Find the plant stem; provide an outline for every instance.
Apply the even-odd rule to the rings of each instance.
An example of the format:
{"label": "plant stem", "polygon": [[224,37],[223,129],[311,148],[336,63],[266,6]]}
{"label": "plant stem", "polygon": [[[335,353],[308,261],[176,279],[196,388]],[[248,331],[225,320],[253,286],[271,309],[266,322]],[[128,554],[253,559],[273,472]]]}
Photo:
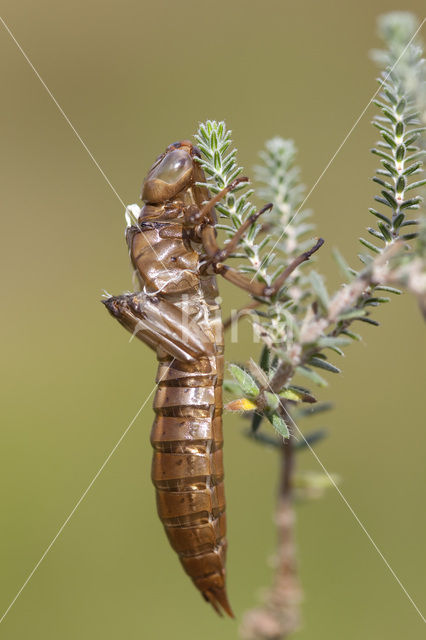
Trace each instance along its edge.
{"label": "plant stem", "polygon": [[277,507],[275,519],[277,528],[277,544],[276,569],[273,584],[266,594],[263,605],[247,612],[244,616],[240,631],[240,637],[246,640],[281,640],[287,637],[299,628],[300,622],[300,605],[302,598],[302,593],[299,581],[296,553],[295,534],[295,515],[292,497],[292,482],[295,459],[293,441],[291,437],[281,445],[280,472]]}

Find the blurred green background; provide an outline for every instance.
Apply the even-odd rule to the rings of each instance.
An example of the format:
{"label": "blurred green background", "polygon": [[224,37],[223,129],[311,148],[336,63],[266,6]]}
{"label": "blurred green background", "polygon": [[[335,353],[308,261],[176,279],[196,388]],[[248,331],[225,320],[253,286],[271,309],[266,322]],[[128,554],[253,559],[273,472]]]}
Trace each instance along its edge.
{"label": "blurred green background", "polygon": [[[156,364],[150,350],[134,342],[111,320],[99,302],[103,288],[115,294],[131,287],[122,207],[4,28],[0,29],[2,178],[2,331],[1,564],[0,611],[5,610],[153,386]],[[137,202],[141,181],[156,156],[172,141],[192,135],[201,119],[224,119],[233,130],[241,161],[249,172],[265,139],[277,134],[296,139],[305,183],[311,187],[376,89],[376,71],[366,52],[379,44],[375,35],[377,15],[404,7],[421,15],[424,3],[277,1],[82,2],[4,1],[3,17],[125,202]],[[0,627],[0,636],[10,640],[116,638],[230,639],[237,637],[237,623],[217,618],[190,583],[168,545],[156,515],[150,476],[150,401]],[[377,313],[383,327],[360,326],[366,342],[349,347],[341,376],[332,378],[321,398],[335,402],[335,410],[301,427],[327,426],[331,436],[316,449],[325,466],[343,478],[343,492],[420,608],[426,596],[424,579],[425,483],[424,456],[424,327],[414,299],[404,295]],[[335,491],[330,489],[325,498],[298,508],[298,539],[301,575],[305,590],[304,623],[299,640],[423,638],[424,624]],[[231,601],[238,617],[255,602],[261,588],[269,584],[275,532],[272,518],[278,462],[276,455],[245,440],[240,417],[226,416],[225,425],[229,544],[228,578]],[[370,180],[377,163],[368,151],[376,139],[371,106],[309,199],[320,234],[328,240],[318,260],[331,290],[340,282],[330,251],[335,244],[354,262],[375,189]],[[245,359],[252,348],[247,337],[227,349],[228,359]],[[221,283],[226,308],[244,295]],[[302,468],[319,469],[308,451],[299,458]]]}

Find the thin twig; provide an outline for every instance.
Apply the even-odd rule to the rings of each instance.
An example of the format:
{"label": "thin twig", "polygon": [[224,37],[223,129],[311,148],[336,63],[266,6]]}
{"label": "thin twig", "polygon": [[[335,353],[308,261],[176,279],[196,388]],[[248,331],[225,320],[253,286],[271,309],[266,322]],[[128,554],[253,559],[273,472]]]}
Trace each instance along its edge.
{"label": "thin twig", "polygon": [[283,640],[299,628],[300,622],[300,606],[302,598],[302,592],[298,576],[297,557],[295,541],[295,515],[292,498],[292,481],[295,461],[293,441],[291,437],[281,445],[280,479],[276,515],[277,534],[278,538],[275,575],[272,587],[266,592],[262,605],[245,613],[240,630],[240,637],[246,640]]}

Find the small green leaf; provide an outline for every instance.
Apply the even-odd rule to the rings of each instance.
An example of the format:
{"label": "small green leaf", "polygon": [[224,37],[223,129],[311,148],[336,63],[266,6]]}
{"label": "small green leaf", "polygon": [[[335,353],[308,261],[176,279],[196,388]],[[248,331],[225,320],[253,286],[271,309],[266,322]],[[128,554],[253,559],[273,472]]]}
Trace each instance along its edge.
{"label": "small green leaf", "polygon": [[270,351],[267,346],[264,346],[262,350],[261,356],[260,359],[259,364],[261,368],[264,372],[269,373],[270,367],[270,359],[271,354]]}
{"label": "small green leaf", "polygon": [[364,303],[365,306],[369,305],[372,306],[376,306],[379,304],[386,303],[390,301],[390,298],[385,297],[381,297],[375,296],[376,297],[371,297],[365,300]]}
{"label": "small green leaf", "polygon": [[[376,99],[372,100],[372,102],[382,110],[387,109],[387,105],[383,103]],[[377,81],[380,82],[381,85],[383,85],[382,81],[380,80]]]}
{"label": "small green leaf", "polygon": [[266,402],[266,410],[273,411],[275,411],[278,407],[280,403],[279,398],[276,393],[266,391],[265,390],[264,395]]}
{"label": "small green leaf", "polygon": [[385,285],[379,285],[375,287],[375,290],[379,290],[389,292],[399,295],[403,294],[401,293],[403,292],[395,288]]}
{"label": "small green leaf", "polygon": [[284,398],[293,402],[300,402],[300,394],[296,392],[291,389],[286,389],[282,391],[281,391],[279,395]]}
{"label": "small green leaf", "polygon": [[[387,170],[390,174],[396,177],[398,176],[398,173],[394,167],[389,163],[384,160],[382,162],[383,165]],[[405,171],[404,173],[406,173]]]}
{"label": "small green leaf", "polygon": [[391,227],[391,223],[392,225],[390,218],[372,208],[369,208],[370,213],[371,213],[375,216],[380,219]]}
{"label": "small green leaf", "polygon": [[367,227],[367,230],[369,234],[375,236],[373,237],[380,239],[378,240],[384,241],[385,239],[382,233],[373,228],[369,227]]}
{"label": "small green leaf", "polygon": [[411,129],[412,130],[407,132],[407,135],[414,135],[412,134],[419,135],[426,131],[426,127],[417,127],[419,128]]}
{"label": "small green leaf", "polygon": [[310,392],[310,391],[304,388],[294,385],[290,385],[289,384],[288,389],[289,390],[296,394],[299,398],[301,402],[312,404],[317,402],[317,400]]}
{"label": "small green leaf", "polygon": [[382,190],[381,193],[384,198],[389,204],[390,207],[394,209],[396,209],[397,205],[397,203],[393,195],[389,192],[385,190]]}
{"label": "small green leaf", "polygon": [[355,309],[348,311],[341,314],[338,316],[339,321],[344,321],[349,320],[358,319],[362,317],[366,314],[366,312],[360,309]]}
{"label": "small green leaf", "polygon": [[413,240],[414,239],[418,237],[420,235],[417,233],[413,233],[409,234],[406,234],[401,236],[401,239],[405,241]]}
{"label": "small green leaf", "polygon": [[400,205],[400,209],[411,208],[412,208],[413,205],[415,205],[419,204],[422,200],[423,199],[419,196],[408,200],[406,200]]}
{"label": "small green leaf", "polygon": [[377,120],[373,120],[372,123],[379,131],[384,131],[388,133],[389,135],[393,135],[393,131],[390,129],[386,127],[385,127],[383,123]]}
{"label": "small green leaf", "polygon": [[374,326],[380,326],[380,323],[368,317],[358,317],[357,320],[370,324]]}
{"label": "small green leaf", "polygon": [[264,416],[264,415],[260,413],[254,412],[253,415],[251,424],[251,428],[252,432],[256,432],[259,428],[263,420]]}
{"label": "small green leaf", "polygon": [[214,153],[214,158],[213,158],[215,170],[220,171],[221,165],[221,160],[219,152],[216,150]]}
{"label": "small green leaf", "polygon": [[309,379],[320,387],[325,387],[329,385],[324,378],[323,378],[317,373],[308,367],[303,365],[296,367],[296,372],[304,376]]}
{"label": "small green leaf", "polygon": [[348,330],[349,329],[345,329],[340,332],[353,340],[356,341],[362,341],[362,337],[358,334]]}
{"label": "small green leaf", "polygon": [[405,218],[405,214],[401,212],[394,218],[393,225],[394,229],[398,229],[401,225]]}
{"label": "small green leaf", "polygon": [[373,261],[373,260],[372,256],[365,254],[358,254],[358,256],[360,260],[363,264],[368,265],[372,263]]}
{"label": "small green leaf", "polygon": [[404,129],[404,125],[402,121],[398,121],[395,127],[395,133],[396,137],[401,138],[403,135]]}
{"label": "small green leaf", "polygon": [[329,298],[328,293],[325,286],[323,278],[315,271],[311,271],[309,275],[312,286],[317,296],[319,301],[326,311],[329,305]]}
{"label": "small green leaf", "polygon": [[384,108],[382,108],[382,110],[386,117],[394,124],[396,124],[397,120],[393,113],[386,107]]}
{"label": "small green leaf", "polygon": [[406,191],[419,188],[420,187],[426,184],[426,179],[425,179],[412,183],[406,187]]}
{"label": "small green leaf", "polygon": [[350,269],[350,268],[343,257],[340,253],[337,248],[333,248],[332,253],[334,258],[340,269],[342,273],[346,278],[349,282],[353,280],[353,275]]}
{"label": "small green leaf", "polygon": [[381,149],[372,148],[371,151],[373,154],[378,156],[388,162],[393,163],[394,161],[393,157],[386,153],[380,150]]}
{"label": "small green leaf", "polygon": [[372,179],[374,182],[387,189],[391,189],[393,188],[391,184],[381,179],[376,176],[375,175]]}
{"label": "small green leaf", "polygon": [[406,100],[405,98],[401,98],[396,108],[396,113],[399,115],[401,115],[405,109],[406,107]]}
{"label": "small green leaf", "polygon": [[395,157],[397,161],[397,162],[401,162],[404,159],[406,151],[406,147],[404,144],[400,144],[397,148],[395,153]]}
{"label": "small green leaf", "polygon": [[310,433],[305,435],[303,439],[298,440],[294,446],[297,451],[305,450],[308,446],[312,447],[326,437],[327,437],[327,432],[322,429]]}
{"label": "small green leaf", "polygon": [[382,253],[381,252],[380,249],[373,244],[361,237],[359,239],[360,243],[372,251],[378,254]]}
{"label": "small green leaf", "polygon": [[403,120],[405,124],[412,123],[418,119],[419,113],[417,110],[406,114]]}
{"label": "small green leaf", "polygon": [[242,395],[241,394],[241,388],[239,384],[232,380],[226,379],[223,382],[223,390],[236,396]]}
{"label": "small green leaf", "polygon": [[286,439],[290,436],[288,428],[283,418],[277,414],[270,415],[272,416],[267,416],[269,420],[277,432]]}
{"label": "small green leaf", "polygon": [[326,412],[332,409],[333,407],[332,403],[328,403],[324,402],[325,403],[320,403],[309,407],[303,408],[298,409],[294,414],[298,417],[311,417],[317,415],[317,414]]}
{"label": "small green leaf", "polygon": [[404,173],[402,174],[407,176],[413,174],[417,169],[421,168],[422,164],[421,162],[418,162],[411,165],[403,172]]}
{"label": "small green leaf", "polygon": [[347,346],[351,341],[351,339],[340,336],[325,336],[318,339],[317,343],[320,348],[333,348],[341,346]]}
{"label": "small green leaf", "polygon": [[396,185],[396,191],[397,193],[401,193],[405,190],[406,184],[406,180],[404,176],[402,174],[398,179]]}
{"label": "small green leaf", "polygon": [[317,357],[312,357],[309,362],[310,365],[319,368],[326,370],[333,373],[341,373],[341,370],[327,361]]}
{"label": "small green leaf", "polygon": [[252,440],[262,445],[271,446],[275,448],[282,448],[282,440],[274,436],[271,436],[267,434],[256,431],[249,430],[251,431],[245,431],[245,435]]}
{"label": "small green leaf", "polygon": [[217,147],[217,138],[216,131],[212,131],[210,138],[210,144],[213,151],[216,151]]}
{"label": "small green leaf", "polygon": [[254,380],[246,371],[234,364],[230,364],[229,368],[234,379],[238,384],[245,395],[249,397],[257,397],[259,393],[259,390]]}
{"label": "small green leaf", "polygon": [[380,231],[384,237],[389,243],[392,239],[391,235],[386,225],[385,226],[382,222],[378,222],[378,227]]}
{"label": "small green leaf", "polygon": [[391,148],[395,148],[396,146],[396,144],[392,137],[390,136],[386,133],[382,131],[381,133],[383,138]]}
{"label": "small green leaf", "polygon": [[388,89],[384,88],[383,90],[385,95],[386,95],[389,100],[393,105],[397,105],[398,101],[393,92]]}

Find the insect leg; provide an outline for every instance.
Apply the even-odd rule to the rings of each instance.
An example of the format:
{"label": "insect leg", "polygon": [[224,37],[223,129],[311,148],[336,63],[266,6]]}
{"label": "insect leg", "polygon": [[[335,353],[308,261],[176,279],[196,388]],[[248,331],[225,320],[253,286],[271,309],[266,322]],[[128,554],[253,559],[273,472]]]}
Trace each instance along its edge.
{"label": "insect leg", "polygon": [[219,262],[224,262],[236,249],[240,240],[244,234],[257,220],[262,214],[272,209],[273,205],[274,204],[270,203],[265,205],[262,209],[248,217],[226,244],[226,246],[221,250],[216,251],[216,253],[213,257]]}
{"label": "insect leg", "polygon": [[310,258],[316,251],[320,249],[324,242],[323,238],[318,238],[314,246],[310,249],[296,257],[286,268],[278,278],[272,283],[267,292],[265,288],[264,296],[265,295],[271,296],[277,293],[294,270],[302,263],[310,259]]}
{"label": "insect leg", "polygon": [[188,207],[184,214],[186,226],[195,226],[208,221],[212,224],[216,223],[213,214],[212,216],[212,211],[215,205],[222,200],[225,195],[236,188],[240,183],[249,181],[247,177],[239,177],[234,180],[206,203],[199,209],[195,207]]}
{"label": "insect leg", "polygon": [[[228,245],[224,250],[220,250],[216,238],[214,229],[211,225],[207,225],[202,229],[201,236],[204,248],[209,258],[208,263],[212,264],[216,273],[220,275],[240,288],[247,291],[252,295],[259,297],[270,297],[278,292],[292,272],[303,262],[308,260],[324,243],[323,239],[319,238],[313,247],[309,250],[296,257],[286,268],[280,276],[270,285],[266,285],[260,282],[253,280],[249,280],[248,277],[234,269],[223,264],[222,260],[228,257],[227,249]],[[236,241],[240,240],[241,234]]]}
{"label": "insect leg", "polygon": [[113,297],[103,301],[109,312],[131,333],[154,350],[160,347],[170,355],[180,361],[190,362],[204,356],[213,355],[215,350],[213,342],[191,318],[186,312],[179,307],[158,297],[149,296],[141,292]]}

